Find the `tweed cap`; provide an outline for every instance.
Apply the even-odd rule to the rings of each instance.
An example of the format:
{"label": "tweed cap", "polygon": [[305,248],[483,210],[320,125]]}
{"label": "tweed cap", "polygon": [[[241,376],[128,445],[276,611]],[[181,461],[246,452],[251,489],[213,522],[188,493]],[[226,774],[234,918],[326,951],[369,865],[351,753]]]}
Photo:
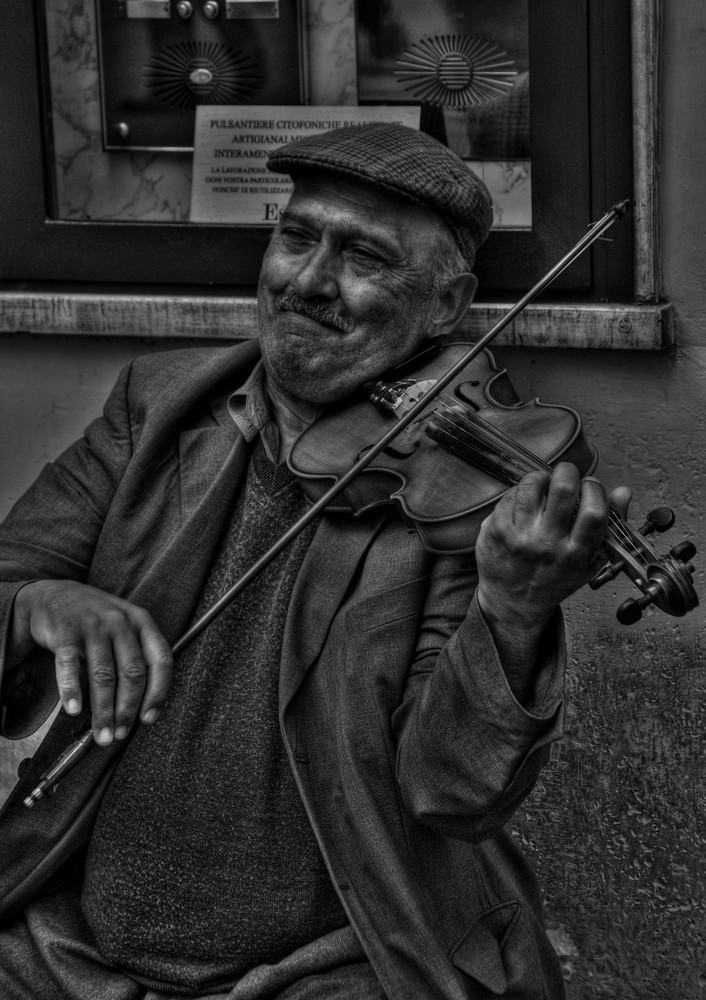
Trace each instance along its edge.
{"label": "tweed cap", "polygon": [[492,201],[486,186],[455,153],[427,134],[409,127],[390,123],[377,123],[366,125],[356,125],[314,134],[278,148],[270,156],[266,166],[273,172],[286,173],[295,178],[303,172],[324,170],[381,189],[401,198],[426,205],[436,211],[447,224],[468,266],[472,268],[477,250],[486,237],[492,221]]}

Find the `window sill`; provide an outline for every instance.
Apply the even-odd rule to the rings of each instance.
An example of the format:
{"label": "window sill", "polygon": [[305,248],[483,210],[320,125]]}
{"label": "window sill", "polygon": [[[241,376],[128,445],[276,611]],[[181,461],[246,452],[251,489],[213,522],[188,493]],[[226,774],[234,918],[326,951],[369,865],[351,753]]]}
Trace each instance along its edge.
{"label": "window sill", "polygon": [[[255,296],[212,294],[150,294],[126,292],[70,292],[3,290],[0,294],[0,333],[29,332],[35,334],[162,338],[197,338],[227,340],[253,337],[258,334]],[[670,304],[630,305],[615,303],[543,303],[530,304],[494,341],[496,345],[661,351],[673,345],[674,335]],[[463,334],[471,339],[482,335],[506,313],[512,303],[474,303],[461,327]]]}

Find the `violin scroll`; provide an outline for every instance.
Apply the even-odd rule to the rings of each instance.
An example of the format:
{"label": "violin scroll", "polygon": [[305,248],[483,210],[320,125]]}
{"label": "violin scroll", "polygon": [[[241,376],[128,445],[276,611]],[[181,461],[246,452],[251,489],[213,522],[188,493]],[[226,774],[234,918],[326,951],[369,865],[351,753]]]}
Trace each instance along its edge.
{"label": "violin scroll", "polygon": [[609,562],[588,582],[591,589],[598,589],[624,571],[642,593],[643,597],[626,599],[618,609],[616,615],[621,624],[630,625],[639,621],[644,610],[652,604],[672,616],[680,617],[697,607],[699,602],[693,586],[694,566],[690,563],[697,551],[692,542],[684,541],[673,547],[667,555],[661,557],[645,539],[648,534],[665,532],[674,524],[675,518],[670,508],[660,507],[650,511],[639,531],[634,531],[612,510],[604,546]]}

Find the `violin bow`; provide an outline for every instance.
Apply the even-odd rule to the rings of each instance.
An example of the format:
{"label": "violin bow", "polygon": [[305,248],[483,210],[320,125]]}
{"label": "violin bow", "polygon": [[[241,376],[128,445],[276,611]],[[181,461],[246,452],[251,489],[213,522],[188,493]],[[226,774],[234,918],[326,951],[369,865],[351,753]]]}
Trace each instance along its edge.
{"label": "violin bow", "polygon": [[[321,514],[361,471],[367,467],[428,405],[477,356],[482,352],[505,327],[617,221],[623,217],[634,202],[626,199],[615,204],[597,221],[591,225],[581,239],[489,330],[445,373],[430,387],[417,400],[382,437],[339,478],[272,547],[259,558],[173,645],[172,652],[175,657],[183,652],[259,575],[294,539],[303,529]],[[35,788],[23,801],[29,808],[55,788],[60,780],[89,752],[94,743],[92,730],[88,729],[64,751],[43,775]]]}

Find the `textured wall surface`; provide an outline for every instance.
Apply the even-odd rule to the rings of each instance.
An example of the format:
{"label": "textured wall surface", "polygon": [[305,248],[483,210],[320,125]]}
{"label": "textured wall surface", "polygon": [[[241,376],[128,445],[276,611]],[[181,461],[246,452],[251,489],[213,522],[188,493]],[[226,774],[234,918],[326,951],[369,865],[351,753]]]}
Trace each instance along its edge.
{"label": "textured wall surface", "polygon": [[[515,826],[536,866],[546,893],[548,923],[565,968],[570,1000],[659,998],[697,1000],[705,995],[706,806],[704,793],[706,730],[704,654],[705,645],[706,555],[704,462],[706,439],[706,291],[703,280],[706,245],[706,204],[701,194],[706,148],[706,62],[703,58],[706,16],[702,0],[666,4],[664,114],[662,170],[665,289],[674,304],[679,347],[673,356],[601,351],[497,350],[497,358],[509,367],[521,396],[577,406],[601,455],[599,473],[609,487],[624,482],[634,489],[633,523],[651,507],[664,503],[674,507],[678,524],[656,544],[665,549],[688,536],[698,545],[696,582],[703,606],[680,621],[654,611],[629,630],[616,623],[615,608],[632,590],[619,580],[598,592],[582,591],[566,607],[572,635],[567,734]],[[0,339],[0,514],[49,457],[72,439],[96,412],[119,367],[136,353],[168,345],[85,337],[49,338],[18,334]],[[0,783],[9,786],[14,772],[14,753],[4,744],[0,750]]]}
{"label": "textured wall surface", "polygon": [[[597,593],[584,590],[567,603],[572,652],[567,682],[568,710],[566,735],[516,824],[516,832],[533,859],[546,895],[548,924],[563,961],[571,1000],[594,998],[694,1000],[703,995],[706,923],[705,800],[706,736],[703,605],[681,620],[650,610],[638,624],[626,629],[615,620],[615,609],[632,591],[630,583],[620,578]],[[655,543],[663,552],[686,536],[698,544],[696,587],[706,600],[703,461],[705,441],[703,416],[705,350],[685,348],[678,358],[583,354],[571,365],[547,353],[531,365],[538,370],[528,380],[545,402],[576,400],[602,456],[597,472],[608,486],[626,483],[634,490],[632,524],[654,505],[669,504],[678,516],[675,527]],[[502,359],[516,373],[518,387],[528,376],[528,368],[505,354]]]}

